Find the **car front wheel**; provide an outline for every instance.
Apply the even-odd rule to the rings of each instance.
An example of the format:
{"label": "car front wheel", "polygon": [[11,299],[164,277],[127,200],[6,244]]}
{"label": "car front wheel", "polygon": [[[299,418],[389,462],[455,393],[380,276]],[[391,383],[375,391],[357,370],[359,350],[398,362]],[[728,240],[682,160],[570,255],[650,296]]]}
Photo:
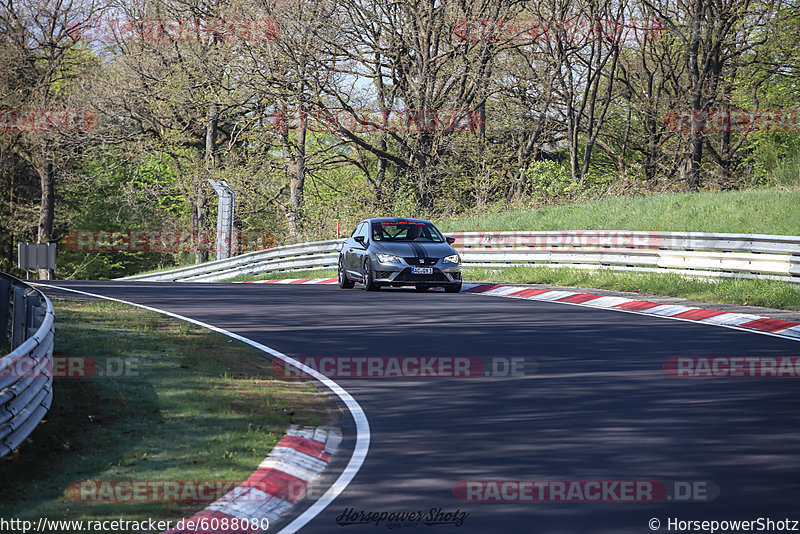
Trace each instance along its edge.
{"label": "car front wheel", "polygon": [[370,260],[367,258],[364,263],[364,272],[363,277],[364,289],[368,291],[376,291],[380,289],[380,286],[375,283]]}
{"label": "car front wheel", "polygon": [[449,284],[445,286],[445,291],[448,293],[459,293],[461,290],[462,285],[459,281],[459,283]]}
{"label": "car front wheel", "polygon": [[354,282],[348,279],[344,265],[343,260],[340,256],[338,263],[338,284],[339,288],[344,289],[349,289],[354,287]]}

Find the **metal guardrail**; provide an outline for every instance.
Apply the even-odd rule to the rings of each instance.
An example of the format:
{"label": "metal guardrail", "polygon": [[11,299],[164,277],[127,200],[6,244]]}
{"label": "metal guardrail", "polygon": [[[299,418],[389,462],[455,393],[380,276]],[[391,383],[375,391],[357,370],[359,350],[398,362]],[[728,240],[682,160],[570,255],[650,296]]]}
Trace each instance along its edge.
{"label": "metal guardrail", "polygon": [[233,278],[240,275],[253,275],[267,272],[318,269],[329,268],[337,264],[339,250],[344,240],[340,239],[275,247],[267,250],[249,253],[226,259],[155,273],[136,275],[122,278],[118,280],[162,281],[194,281],[211,282]]}
{"label": "metal guardrail", "polygon": [[52,401],[53,372],[54,310],[51,302],[44,294],[20,280],[4,273],[0,273],[0,324],[12,351],[0,359],[0,458],[18,447],[31,433],[47,413]]}
{"label": "metal guardrail", "polygon": [[664,272],[714,277],[764,278],[800,283],[800,237],[780,235],[680,232],[618,231],[516,231],[512,232],[458,232],[451,234],[456,240],[455,246],[461,250],[464,265],[491,267],[528,265]]}
{"label": "metal guardrail", "polygon": [[[456,238],[454,245],[460,251],[464,266],[501,267],[527,265],[663,272],[715,277],[767,278],[800,283],[800,236],[681,232],[619,231],[515,231],[493,232],[456,232],[449,235]],[[335,268],[342,239],[283,246],[213,262],[156,273],[127,277],[120,280],[177,281],[219,281],[242,275],[255,275],[267,272]]]}

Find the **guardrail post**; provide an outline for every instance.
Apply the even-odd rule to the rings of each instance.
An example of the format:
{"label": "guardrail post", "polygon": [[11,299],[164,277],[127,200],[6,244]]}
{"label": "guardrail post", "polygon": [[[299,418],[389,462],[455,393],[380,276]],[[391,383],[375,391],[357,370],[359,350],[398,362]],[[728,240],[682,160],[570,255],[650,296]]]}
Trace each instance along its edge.
{"label": "guardrail post", "polygon": [[13,292],[12,329],[11,347],[12,351],[24,342],[26,338],[27,328],[27,316],[25,306],[25,288],[13,287],[12,292]]}
{"label": "guardrail post", "polygon": [[25,294],[26,324],[26,339],[27,339],[33,336],[38,328],[38,324],[36,320],[38,307],[38,296],[34,293],[30,292]]}

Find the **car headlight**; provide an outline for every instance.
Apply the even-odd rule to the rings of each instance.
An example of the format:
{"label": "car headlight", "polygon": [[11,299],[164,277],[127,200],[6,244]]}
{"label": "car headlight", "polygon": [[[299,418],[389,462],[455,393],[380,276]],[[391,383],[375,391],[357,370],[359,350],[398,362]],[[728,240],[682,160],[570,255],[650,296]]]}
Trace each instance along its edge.
{"label": "car headlight", "polygon": [[394,255],[390,254],[378,253],[376,255],[380,263],[401,263],[401,259]]}
{"label": "car headlight", "polygon": [[460,263],[460,259],[458,254],[454,254],[443,258],[442,262],[445,263],[458,264]]}

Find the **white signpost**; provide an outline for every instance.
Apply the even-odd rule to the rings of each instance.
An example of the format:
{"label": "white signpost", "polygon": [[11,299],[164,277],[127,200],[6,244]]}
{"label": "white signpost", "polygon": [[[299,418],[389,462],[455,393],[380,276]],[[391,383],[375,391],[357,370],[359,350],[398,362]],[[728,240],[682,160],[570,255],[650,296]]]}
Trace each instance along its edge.
{"label": "white signpost", "polygon": [[212,186],[218,194],[218,217],[216,241],[216,260],[230,258],[233,254],[234,226],[234,192],[224,180],[217,182],[212,179],[208,179]]}

